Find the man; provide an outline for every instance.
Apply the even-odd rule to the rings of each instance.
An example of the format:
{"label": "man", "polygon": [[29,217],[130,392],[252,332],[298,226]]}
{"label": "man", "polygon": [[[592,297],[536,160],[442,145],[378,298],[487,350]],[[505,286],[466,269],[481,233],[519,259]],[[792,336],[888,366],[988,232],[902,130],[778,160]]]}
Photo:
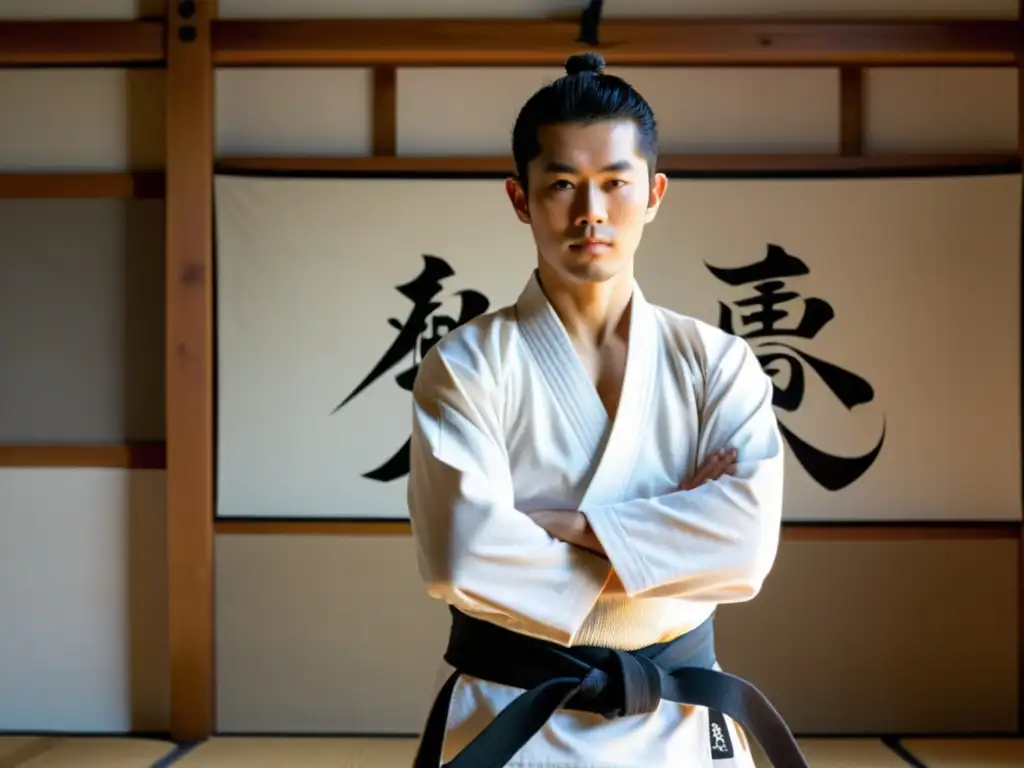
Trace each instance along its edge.
{"label": "man", "polygon": [[716,671],[711,622],[716,605],[752,599],[775,562],[781,524],[783,447],[772,407],[773,385],[744,341],[692,318],[647,303],[633,276],[634,254],[666,191],[667,178],[656,171],[657,131],[651,107],[626,82],[602,73],[603,60],[594,53],[570,57],[566,75],[540,90],[522,107],[512,135],[517,176],[506,183],[515,214],[533,230],[539,262],[515,304],[487,314],[447,334],[422,361],[415,387],[408,502],[421,572],[431,595],[451,605],[454,623],[446,660],[457,669],[439,693],[421,745],[416,767],[444,765],[585,768],[724,768],[753,766],[749,742],[726,708],[758,724],[777,764],[804,765],[789,732],[752,686]]}

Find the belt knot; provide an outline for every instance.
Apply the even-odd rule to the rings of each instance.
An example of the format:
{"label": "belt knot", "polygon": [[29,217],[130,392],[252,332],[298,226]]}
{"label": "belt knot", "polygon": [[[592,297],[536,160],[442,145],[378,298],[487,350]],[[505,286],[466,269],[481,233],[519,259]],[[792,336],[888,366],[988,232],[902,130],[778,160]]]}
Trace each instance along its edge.
{"label": "belt knot", "polygon": [[594,667],[590,669],[581,682],[576,695],[581,702],[597,702],[601,705],[596,708],[610,718],[653,713],[658,707],[662,699],[662,673],[650,659],[629,652],[613,651],[610,655],[610,662],[604,670]]}
{"label": "belt knot", "polygon": [[661,670],[648,658],[627,652],[615,651],[614,655],[618,667],[617,671],[622,683],[622,702],[619,716],[627,716],[653,713],[658,707],[662,699]]}

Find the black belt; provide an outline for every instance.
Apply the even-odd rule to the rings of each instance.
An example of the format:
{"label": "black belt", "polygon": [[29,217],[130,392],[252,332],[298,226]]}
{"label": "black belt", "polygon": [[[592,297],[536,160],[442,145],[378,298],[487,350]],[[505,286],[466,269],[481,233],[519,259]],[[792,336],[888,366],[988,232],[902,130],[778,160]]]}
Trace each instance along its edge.
{"label": "black belt", "polygon": [[774,768],[809,768],[788,726],[763,694],[746,680],[714,669],[715,662],[713,616],[698,627],[675,640],[628,652],[590,646],[567,648],[552,643],[520,635],[453,610],[453,622],[445,659],[456,671],[443,686],[431,709],[413,768],[440,768],[451,695],[461,674],[521,689],[525,692],[499,713],[492,723],[447,764],[444,768],[501,768],[535,735],[559,708],[597,713],[613,718],[654,712],[662,700],[708,708],[713,713],[727,714],[757,740]]}

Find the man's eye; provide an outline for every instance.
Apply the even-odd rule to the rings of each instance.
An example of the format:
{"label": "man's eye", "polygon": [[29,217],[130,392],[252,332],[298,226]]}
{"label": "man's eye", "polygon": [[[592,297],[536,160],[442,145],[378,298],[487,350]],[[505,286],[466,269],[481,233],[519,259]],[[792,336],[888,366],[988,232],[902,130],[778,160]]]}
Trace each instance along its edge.
{"label": "man's eye", "polygon": [[554,189],[570,189],[572,185],[569,181],[563,179],[555,181],[551,186]]}

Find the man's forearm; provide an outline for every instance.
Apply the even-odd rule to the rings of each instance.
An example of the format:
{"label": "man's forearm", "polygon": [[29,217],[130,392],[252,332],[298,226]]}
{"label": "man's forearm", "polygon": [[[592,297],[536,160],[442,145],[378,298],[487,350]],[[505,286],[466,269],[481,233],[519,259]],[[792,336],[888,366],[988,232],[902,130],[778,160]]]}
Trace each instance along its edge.
{"label": "man's forearm", "polygon": [[[589,551],[607,559],[607,554],[583,512],[576,510],[539,510],[526,514],[553,538]],[[711,453],[706,458],[693,478],[683,482],[678,486],[680,491],[692,490],[710,481],[716,480],[725,474],[734,473],[737,452],[731,449]]]}
{"label": "man's forearm", "polygon": [[605,553],[603,548],[582,512],[574,510],[542,510],[528,513],[532,520],[554,538],[574,546],[580,547],[603,557]]}
{"label": "man's forearm", "polygon": [[567,513],[571,520],[563,531],[556,531],[555,537],[572,545],[585,549],[606,558],[605,550],[590,525],[584,513],[577,511]]}
{"label": "man's forearm", "polygon": [[578,512],[581,519],[579,526],[581,529],[575,541],[569,542],[600,555],[606,557],[605,551],[600,541],[597,537],[584,513]]}

